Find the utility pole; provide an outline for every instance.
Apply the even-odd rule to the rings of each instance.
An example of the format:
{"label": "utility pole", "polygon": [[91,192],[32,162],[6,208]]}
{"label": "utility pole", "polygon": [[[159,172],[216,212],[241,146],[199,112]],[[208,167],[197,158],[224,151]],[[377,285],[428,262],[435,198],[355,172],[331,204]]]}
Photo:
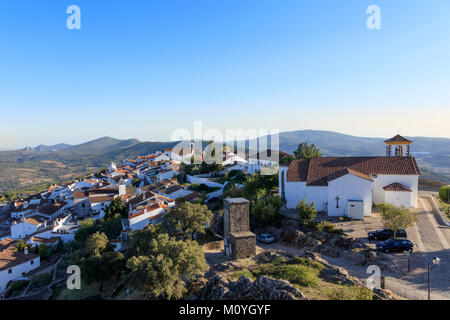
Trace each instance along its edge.
{"label": "utility pole", "polygon": [[428,263],[428,300],[432,300],[430,298],[430,270],[431,272],[430,267],[430,263]]}
{"label": "utility pole", "polygon": [[412,251],[409,251],[408,264],[408,272],[410,272],[411,262],[411,257]]}

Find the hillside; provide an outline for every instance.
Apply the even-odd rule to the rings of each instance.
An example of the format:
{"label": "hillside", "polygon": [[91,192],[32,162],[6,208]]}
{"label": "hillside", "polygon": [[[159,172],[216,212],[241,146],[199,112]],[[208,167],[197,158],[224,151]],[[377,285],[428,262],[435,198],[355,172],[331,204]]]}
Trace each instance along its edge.
{"label": "hillside", "polygon": [[[108,137],[104,137],[77,145],[59,144],[52,146],[40,145],[36,147],[9,151],[0,151],[0,192],[37,184],[63,181],[97,171],[105,167],[112,161],[119,162],[128,158],[134,158],[140,155],[149,154],[168,147],[173,147],[178,142],[142,142],[136,139],[121,140]],[[321,150],[324,156],[350,156],[373,155],[385,155],[385,150],[383,142],[386,138],[373,138],[359,137],[327,131],[302,130],[279,133],[280,150],[291,153],[295,150],[299,142],[304,141],[316,144]],[[444,183],[450,183],[450,139],[421,137],[406,137],[414,142],[411,147],[421,169],[423,178]]]}
{"label": "hillside", "polygon": [[[387,138],[373,138],[359,137],[327,131],[301,130],[300,131],[284,132],[279,134],[280,150],[291,153],[297,148],[299,141],[306,141],[310,143],[314,143],[322,152],[323,156],[362,156],[367,155],[371,156],[380,155],[385,155],[385,146],[383,142]],[[412,140],[411,151],[415,157],[424,176],[429,179],[446,183],[450,183],[450,139],[444,138],[414,137],[405,136],[405,138]]]}
{"label": "hillside", "polygon": [[175,142],[141,142],[136,139],[121,140],[108,137],[98,139],[74,146],[59,144],[59,150],[54,151],[54,146],[47,147],[42,145],[37,147],[11,151],[0,151],[0,192],[4,192],[10,190],[24,187],[30,185],[64,181],[90,173],[96,172],[105,167],[112,161],[121,161],[127,158],[133,158],[143,154],[152,153],[161,149],[175,145]]}

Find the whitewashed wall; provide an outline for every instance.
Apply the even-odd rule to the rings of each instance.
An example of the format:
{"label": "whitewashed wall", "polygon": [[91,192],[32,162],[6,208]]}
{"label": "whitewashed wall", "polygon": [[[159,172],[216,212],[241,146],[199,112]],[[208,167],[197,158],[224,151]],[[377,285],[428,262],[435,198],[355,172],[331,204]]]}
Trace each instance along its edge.
{"label": "whitewashed wall", "polygon": [[12,224],[10,229],[11,231],[11,238],[14,239],[18,239],[23,238],[37,231],[38,229],[36,225],[28,223],[29,222],[21,222],[16,224]]}
{"label": "whitewashed wall", "polygon": [[403,206],[409,209],[411,206],[411,200],[412,192],[398,191],[385,191],[385,203],[389,203],[398,206]]}
{"label": "whitewashed wall", "polygon": [[[23,273],[26,273],[39,267],[40,265],[40,257],[38,257],[34,259],[7,269],[0,271],[0,293],[4,292],[9,281],[14,280],[21,277]],[[8,274],[8,272],[11,268],[12,272]],[[31,264],[31,261],[33,261],[33,264]]]}
{"label": "whitewashed wall", "polygon": [[225,186],[221,184],[210,180],[207,178],[203,178],[194,176],[186,175],[186,180],[191,183],[202,184],[204,184],[208,186],[209,187],[217,187],[222,188]]}
{"label": "whitewashed wall", "polygon": [[[328,216],[347,216],[348,212],[348,200],[362,200],[364,204],[364,216],[371,216],[372,200],[372,182],[355,176],[350,174],[348,174],[329,182],[328,183]],[[339,208],[336,208],[336,197],[339,196]]]}
{"label": "whitewashed wall", "polygon": [[404,185],[412,190],[410,197],[410,207],[417,208],[418,187],[418,183],[419,177],[418,175],[379,175],[374,179],[373,188],[373,203],[380,203],[385,201],[385,192],[382,188],[392,183],[397,182]]}

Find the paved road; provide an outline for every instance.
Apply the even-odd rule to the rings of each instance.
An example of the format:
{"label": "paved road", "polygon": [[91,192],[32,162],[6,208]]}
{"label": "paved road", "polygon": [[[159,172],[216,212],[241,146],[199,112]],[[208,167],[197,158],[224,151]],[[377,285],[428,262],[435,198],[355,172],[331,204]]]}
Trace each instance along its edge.
{"label": "paved road", "polygon": [[[438,256],[441,260],[440,264],[431,271],[431,299],[450,299],[450,228],[443,223],[434,203],[430,192],[420,192],[417,210],[418,220],[415,226],[407,229],[408,237],[415,245],[414,252],[411,257],[411,272],[407,274],[408,266],[408,254],[388,254],[391,259],[401,270],[405,272],[405,276],[399,277],[398,275],[386,274],[386,288],[407,299],[427,299],[428,294],[427,267],[433,257]],[[374,247],[376,243],[369,243],[366,232],[382,228],[383,224],[379,213],[375,212],[370,216],[361,221],[337,222],[336,224],[346,232],[360,239],[369,245]],[[334,259],[321,255],[324,259],[333,264],[346,268],[350,274],[363,280],[367,278],[366,270],[341,259]],[[275,249],[284,249],[278,244],[271,247]]]}
{"label": "paved road", "polygon": [[414,269],[411,275],[407,280],[415,284],[420,288],[427,289],[427,266],[435,255],[441,259],[440,264],[433,269],[431,273],[431,291],[450,299],[450,228],[444,225],[440,216],[430,195],[421,195],[418,200],[418,220],[416,224],[415,231],[412,235],[415,239],[418,247],[413,256],[412,265]]}

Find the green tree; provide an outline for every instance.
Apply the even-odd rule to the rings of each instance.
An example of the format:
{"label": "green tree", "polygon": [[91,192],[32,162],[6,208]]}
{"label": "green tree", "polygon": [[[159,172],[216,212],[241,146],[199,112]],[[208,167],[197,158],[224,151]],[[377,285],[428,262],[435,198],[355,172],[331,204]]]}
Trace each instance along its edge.
{"label": "green tree", "polygon": [[279,216],[279,211],[283,204],[279,196],[270,196],[257,200],[251,209],[251,214],[257,218],[261,222],[265,224],[272,224]]}
{"label": "green tree", "polygon": [[104,220],[108,220],[112,219],[118,215],[123,218],[127,218],[128,216],[128,209],[126,205],[123,202],[120,197],[116,197],[111,201],[109,205],[105,211],[105,215]]}
{"label": "green tree", "polygon": [[16,246],[17,250],[21,252],[24,251],[24,250],[27,246],[26,242],[24,242],[26,241],[22,239],[20,240],[19,240]]}
{"label": "green tree", "polygon": [[445,201],[450,202],[450,185],[446,185],[448,186],[443,186],[440,188],[439,189],[439,195],[441,199]]}
{"label": "green tree", "polygon": [[163,218],[163,224],[169,235],[184,239],[193,239],[194,233],[205,234],[205,226],[208,226],[213,216],[212,212],[205,205],[186,202],[181,205],[173,208],[169,208]]}
{"label": "green tree", "polygon": [[41,259],[46,260],[50,257],[51,253],[51,251],[49,247],[45,244],[44,245],[43,243],[38,246],[38,253]]}
{"label": "green tree", "polygon": [[117,216],[113,218],[102,223],[99,229],[99,231],[105,233],[108,237],[109,239],[113,239],[117,238],[120,234],[122,229],[122,225],[121,218],[119,215],[115,215]]}
{"label": "green tree", "polygon": [[99,230],[100,226],[96,224],[96,220],[92,219],[91,217],[80,222],[78,230],[75,233],[75,237],[74,235],[75,240],[81,243],[85,243],[87,238],[94,233]]}
{"label": "green tree", "polygon": [[155,239],[151,240],[150,244],[145,244],[145,248],[136,248],[143,254],[145,250],[148,253],[132,257],[127,261],[126,265],[130,272],[128,276],[131,284],[138,289],[144,297],[152,299],[179,299],[183,297],[186,291],[186,283],[207,270],[207,265],[201,248],[196,241],[184,240],[177,241],[174,237],[170,238],[167,234],[158,234]]}
{"label": "green tree", "polygon": [[152,246],[151,245],[153,240],[156,239],[159,234],[163,233],[163,230],[160,224],[157,225],[149,224],[144,229],[135,231],[132,234],[132,242],[130,246],[129,253],[130,256],[135,256],[146,255],[150,254]]}
{"label": "green tree", "polygon": [[137,177],[136,177],[132,180],[131,184],[135,187],[138,188],[140,186],[141,180]]}
{"label": "green tree", "polygon": [[306,142],[301,142],[298,146],[297,150],[293,152],[297,160],[298,159],[310,159],[316,157],[321,157],[322,155],[319,149],[313,144],[310,145]]}
{"label": "green tree", "polygon": [[254,174],[252,174],[252,175],[248,177],[246,183],[245,181],[243,190],[245,198],[251,201],[255,201],[266,194],[267,193],[267,189],[265,188],[261,182],[260,175]]}
{"label": "green tree", "polygon": [[64,243],[61,238],[60,238],[55,246],[55,250],[56,252],[60,252],[64,250]]}
{"label": "green tree", "polygon": [[315,202],[313,202],[307,203],[304,198],[302,201],[298,203],[296,207],[299,221],[303,225],[307,225],[311,223],[315,218],[317,214],[317,211],[315,207]]}
{"label": "green tree", "polygon": [[103,233],[97,232],[87,238],[86,243],[86,252],[91,256],[100,256],[103,251],[107,248],[109,241],[108,242],[108,237]]}
{"label": "green tree", "polygon": [[417,214],[413,211],[408,209],[403,206],[399,207],[391,204],[382,203],[376,206],[381,211],[384,222],[385,229],[386,228],[392,229],[394,232],[394,239],[396,238],[396,234],[399,229],[405,229],[409,227],[414,225],[417,220]]}

